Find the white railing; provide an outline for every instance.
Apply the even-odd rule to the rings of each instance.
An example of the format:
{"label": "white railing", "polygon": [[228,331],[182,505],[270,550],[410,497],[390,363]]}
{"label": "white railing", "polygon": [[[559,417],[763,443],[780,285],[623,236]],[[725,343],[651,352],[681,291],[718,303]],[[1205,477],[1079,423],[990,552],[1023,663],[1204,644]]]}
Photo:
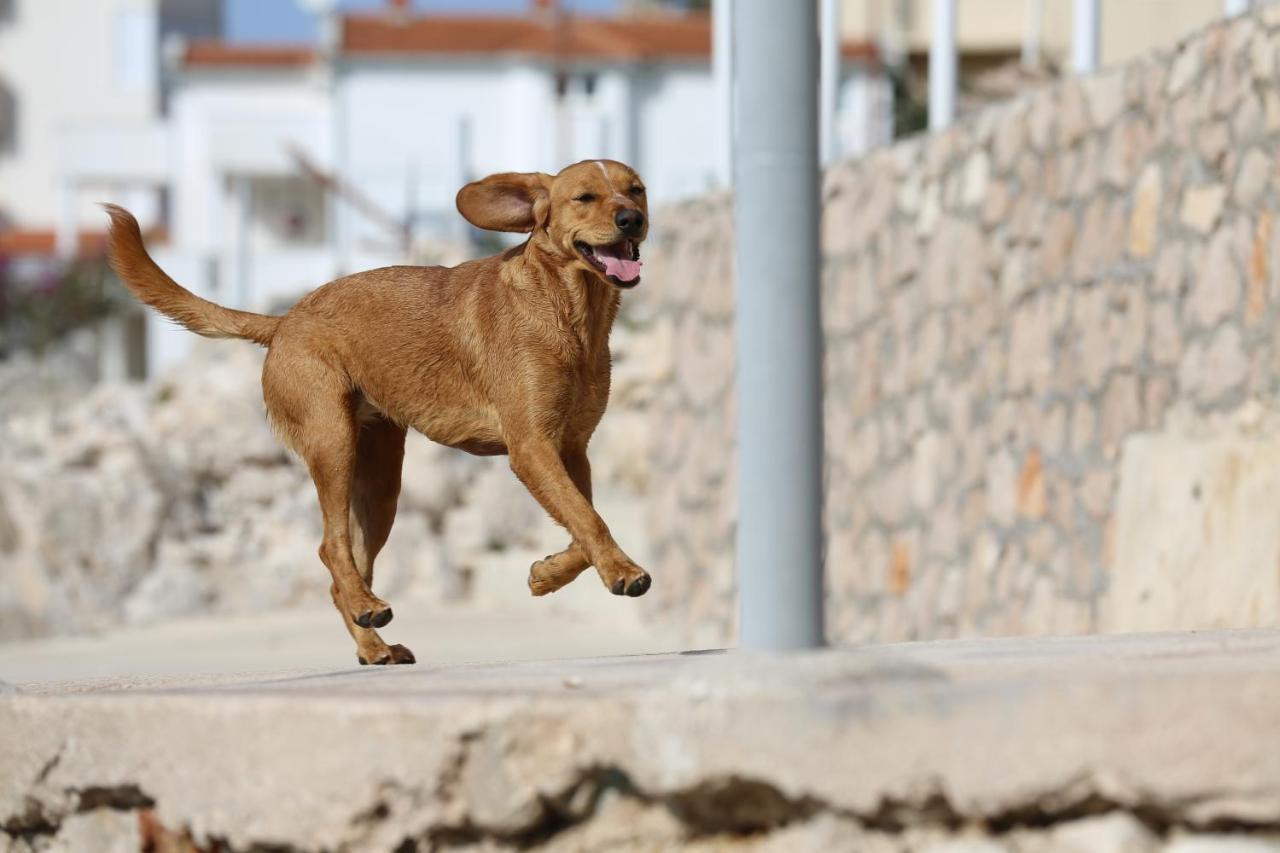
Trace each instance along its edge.
{"label": "white railing", "polygon": [[[932,0],[932,26],[929,67],[929,118],[931,131],[948,127],[954,119],[957,87],[957,49],[956,28],[957,0]],[[1073,0],[1072,17],[1071,67],[1076,74],[1092,73],[1099,65],[1102,0]],[[1027,25],[1024,36],[1023,63],[1033,64],[1039,61],[1042,0],[1027,0]],[[1227,17],[1242,14],[1254,5],[1254,0],[1223,0],[1223,12]]]}

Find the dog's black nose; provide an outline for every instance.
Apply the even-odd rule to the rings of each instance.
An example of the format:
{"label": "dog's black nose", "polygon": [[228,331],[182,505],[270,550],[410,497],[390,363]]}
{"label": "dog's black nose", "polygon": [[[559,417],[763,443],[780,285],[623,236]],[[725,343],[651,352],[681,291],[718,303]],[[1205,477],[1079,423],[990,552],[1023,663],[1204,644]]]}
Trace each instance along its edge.
{"label": "dog's black nose", "polygon": [[615,223],[620,230],[625,234],[629,236],[633,236],[639,233],[643,226],[644,222],[644,215],[637,210],[628,208],[618,210],[615,216]]}

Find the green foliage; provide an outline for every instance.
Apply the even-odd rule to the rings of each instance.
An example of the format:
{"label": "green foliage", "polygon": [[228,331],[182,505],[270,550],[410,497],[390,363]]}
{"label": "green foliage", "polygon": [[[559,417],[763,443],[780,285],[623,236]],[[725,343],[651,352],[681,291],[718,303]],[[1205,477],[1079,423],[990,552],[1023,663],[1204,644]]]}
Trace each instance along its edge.
{"label": "green foliage", "polygon": [[0,259],[0,355],[20,349],[29,349],[39,353],[73,330],[92,323],[118,310],[123,304],[123,296],[102,259],[87,260],[64,264],[50,262],[37,264],[20,271],[10,262]]}
{"label": "green foliage", "polygon": [[889,71],[893,94],[894,120],[894,139],[902,138],[925,130],[928,126],[928,109],[925,85],[907,62]]}

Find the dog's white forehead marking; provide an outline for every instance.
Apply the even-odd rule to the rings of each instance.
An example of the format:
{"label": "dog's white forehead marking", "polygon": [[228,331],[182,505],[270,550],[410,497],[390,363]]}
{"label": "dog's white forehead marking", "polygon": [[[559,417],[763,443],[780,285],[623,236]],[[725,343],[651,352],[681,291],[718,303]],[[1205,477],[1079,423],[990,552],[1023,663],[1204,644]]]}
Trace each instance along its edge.
{"label": "dog's white forehead marking", "polygon": [[616,190],[609,175],[606,167],[601,160],[594,161],[601,171],[605,178],[614,196],[625,201],[628,200],[626,196],[620,192]]}

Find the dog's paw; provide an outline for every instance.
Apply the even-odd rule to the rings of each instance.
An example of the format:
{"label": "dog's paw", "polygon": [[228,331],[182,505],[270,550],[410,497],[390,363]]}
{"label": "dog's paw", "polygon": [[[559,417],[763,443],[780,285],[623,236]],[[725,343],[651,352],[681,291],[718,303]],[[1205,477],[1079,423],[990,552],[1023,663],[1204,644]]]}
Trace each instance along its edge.
{"label": "dog's paw", "polygon": [[371,655],[369,660],[362,654],[358,654],[358,660],[361,665],[381,665],[414,664],[416,660],[412,652],[406,647],[400,644],[396,644],[385,648],[387,650]]}
{"label": "dog's paw", "polygon": [[527,583],[532,595],[536,597],[543,596],[557,591],[576,579],[588,565],[578,555],[569,555],[567,551],[559,554],[551,555],[533,563],[530,568]]}
{"label": "dog's paw", "polygon": [[372,603],[368,604],[352,615],[352,619],[358,627],[375,629],[383,627],[393,619],[393,612],[390,606],[384,602],[375,599]]}
{"label": "dog's paw", "polygon": [[625,595],[631,597],[638,597],[643,595],[649,590],[652,580],[649,574],[634,564],[630,564],[625,570],[617,574],[612,582],[607,584],[611,592],[615,595]]}
{"label": "dog's paw", "polygon": [[527,583],[532,596],[537,597],[543,596],[555,592],[562,586],[556,583],[553,579],[541,576],[536,572],[536,565],[531,569],[527,579]]}

